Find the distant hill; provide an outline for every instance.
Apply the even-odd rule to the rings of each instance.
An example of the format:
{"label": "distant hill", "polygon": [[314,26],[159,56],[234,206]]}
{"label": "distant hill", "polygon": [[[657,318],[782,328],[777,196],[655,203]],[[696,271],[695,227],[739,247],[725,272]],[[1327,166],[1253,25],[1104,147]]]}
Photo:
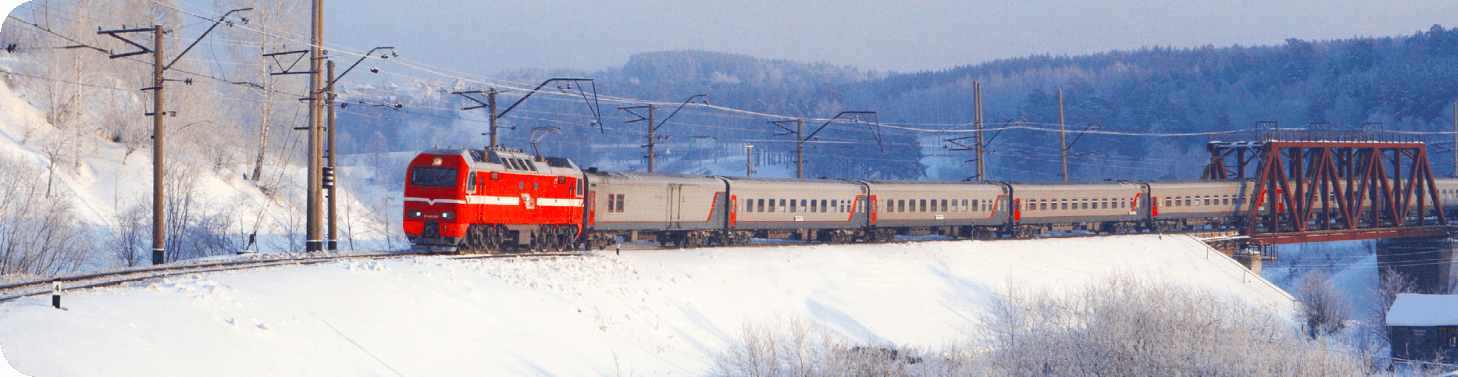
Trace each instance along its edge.
{"label": "distant hill", "polygon": [[[703,51],[667,51],[633,55],[625,65],[594,72],[522,70],[500,75],[502,79],[525,83],[566,76],[594,78],[599,95],[676,103],[696,94],[708,94],[713,105],[792,117],[828,118],[844,110],[872,110],[883,125],[878,146],[875,132],[861,125],[832,125],[807,146],[807,175],[854,178],[957,178],[970,175],[970,154],[945,152],[941,140],[970,134],[926,132],[968,124],[973,120],[972,82],[982,82],[986,121],[990,129],[1012,122],[1057,128],[1059,88],[1063,90],[1066,123],[1072,132],[1097,124],[1102,130],[1142,134],[1168,134],[1252,129],[1256,122],[1273,121],[1284,128],[1303,128],[1312,123],[1329,123],[1336,129],[1380,128],[1408,131],[1451,131],[1451,106],[1458,94],[1458,37],[1458,30],[1437,26],[1405,36],[1318,41],[1288,40],[1282,45],[1180,48],[1157,47],[1074,56],[1030,56],[917,73],[883,73],[824,63],[805,63]],[[617,145],[622,158],[640,160],[645,129],[612,101],[602,106],[603,127],[591,126],[589,113],[579,100],[529,101],[503,122],[519,128],[502,132],[508,144],[527,148],[532,127],[558,126],[571,137],[545,137],[539,145],[543,151],[584,160],[601,159],[604,145]],[[1203,136],[1169,137],[1089,135],[1072,146],[1071,176],[1080,181],[1119,178],[1195,179],[1205,154]],[[658,131],[659,137],[708,138],[727,143],[751,142],[776,153],[793,153],[793,139],[767,122],[778,118],[689,107]],[[1052,132],[1010,131],[996,137],[989,147],[989,178],[1005,180],[1049,180],[1057,178],[1058,134]],[[484,123],[457,124],[473,135],[485,131]],[[1450,168],[1435,157],[1436,168],[1444,175]],[[660,110],[660,121],[677,105]]]}

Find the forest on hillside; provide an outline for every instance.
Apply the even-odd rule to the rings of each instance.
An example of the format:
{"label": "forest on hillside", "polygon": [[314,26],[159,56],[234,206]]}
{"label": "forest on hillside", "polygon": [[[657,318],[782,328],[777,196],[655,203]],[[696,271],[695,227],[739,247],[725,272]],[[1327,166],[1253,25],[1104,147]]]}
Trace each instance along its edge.
{"label": "forest on hillside", "polygon": [[[1100,180],[1114,178],[1197,179],[1207,137],[1158,135],[1254,129],[1257,122],[1274,122],[1279,128],[1304,129],[1312,124],[1329,124],[1334,131],[1389,130],[1427,133],[1434,144],[1451,140],[1453,102],[1458,96],[1458,64],[1458,30],[1437,26],[1405,36],[1318,41],[1288,40],[1283,45],[1180,48],[1159,47],[1076,56],[1030,56],[962,66],[936,72],[884,73],[822,63],[810,64],[701,51],[676,51],[636,54],[623,66],[600,71],[520,70],[497,77],[511,82],[534,83],[554,76],[595,78],[599,95],[663,103],[662,113],[692,95],[707,94],[713,105],[759,113],[735,113],[689,105],[658,132],[673,137],[711,137],[723,143],[752,142],[786,154],[794,150],[793,138],[767,122],[795,118],[821,118],[806,125],[818,128],[826,119],[844,110],[874,110],[881,125],[879,146],[874,131],[864,124],[836,123],[807,143],[807,177],[926,179],[971,176],[970,153],[947,151],[925,142],[967,136],[973,120],[973,82],[982,84],[985,124],[990,130],[1011,124],[1058,129],[1058,90],[1063,92],[1064,115],[1071,140],[1084,128],[1143,136],[1089,133],[1070,148],[1072,180]],[[525,147],[532,127],[561,127],[564,134],[541,139],[542,152],[589,161],[607,145],[622,145],[625,158],[641,156],[646,133],[641,124],[625,124],[634,117],[615,108],[632,102],[602,103],[602,130],[591,124],[591,113],[580,99],[568,97],[556,101],[524,102],[516,117],[502,120],[519,128],[502,132],[509,145]],[[989,180],[1058,180],[1058,133],[1020,129],[999,134],[988,145]],[[1450,173],[1446,144],[1432,149],[1437,174]],[[925,154],[942,154],[959,163],[926,165]],[[455,124],[477,134],[486,128],[478,119]]]}

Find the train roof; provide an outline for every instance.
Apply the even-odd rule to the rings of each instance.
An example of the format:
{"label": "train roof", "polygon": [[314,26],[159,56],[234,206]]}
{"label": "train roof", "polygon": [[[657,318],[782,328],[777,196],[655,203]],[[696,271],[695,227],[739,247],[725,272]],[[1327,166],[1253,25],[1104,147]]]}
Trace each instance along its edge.
{"label": "train roof", "polygon": [[774,182],[797,183],[845,183],[854,184],[853,180],[833,179],[824,178],[818,179],[779,178],[743,177],[737,177],[725,176],[721,178],[735,181],[754,182]]}
{"label": "train roof", "polygon": [[1056,187],[1079,186],[1113,186],[1138,185],[1145,182],[1135,181],[1119,180],[1121,181],[1104,181],[1082,182],[1003,182],[1014,186],[1043,186]]}
{"label": "train roof", "polygon": [[989,181],[911,181],[877,180],[861,180],[865,183],[879,185],[899,184],[914,185],[995,185],[1002,185],[1004,182]]}
{"label": "train roof", "polygon": [[[455,155],[462,156],[475,169],[491,171],[526,170],[530,173],[553,175],[573,174],[581,170],[570,159],[558,157],[533,156],[522,151],[498,147],[485,149],[443,149],[439,148],[424,150],[420,154],[445,155]],[[513,159],[516,164],[509,165],[503,162]],[[484,168],[479,165],[487,164]]]}
{"label": "train roof", "polygon": [[666,180],[694,180],[722,182],[719,177],[702,175],[676,174],[670,173],[625,172],[620,172],[602,171],[590,169],[583,172],[589,175],[615,180],[659,181]]}

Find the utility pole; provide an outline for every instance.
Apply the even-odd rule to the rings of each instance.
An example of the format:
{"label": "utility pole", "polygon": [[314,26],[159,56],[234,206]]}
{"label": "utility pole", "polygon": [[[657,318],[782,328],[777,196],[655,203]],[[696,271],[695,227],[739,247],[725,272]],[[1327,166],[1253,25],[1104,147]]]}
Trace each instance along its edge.
{"label": "utility pole", "polygon": [[487,92],[488,104],[488,109],[490,113],[489,119],[490,135],[490,141],[489,148],[496,148],[498,145],[498,127],[497,104],[496,98],[498,91],[493,87]]}
{"label": "utility pole", "polygon": [[1452,177],[1458,177],[1458,102],[1455,102],[1453,107],[1454,127],[1454,137],[1453,152],[1454,171]]}
{"label": "utility pole", "polygon": [[1060,137],[1060,152],[1062,164],[1062,180],[1067,183],[1068,180],[1067,148],[1066,139],[1066,132],[1063,103],[1063,93],[1060,88],[1058,91],[1059,115]]}
{"label": "utility pole", "polygon": [[803,179],[803,169],[804,165],[803,148],[804,143],[803,134],[803,119],[796,119],[796,155],[797,179]]}
{"label": "utility pole", "polygon": [[[499,93],[494,87],[484,92],[479,90],[451,92],[460,96],[479,105],[465,107],[460,110],[465,111],[484,108],[488,110],[490,132],[482,135],[489,135],[490,139],[489,149],[493,149],[499,146],[498,119],[504,117],[512,110],[550,83],[555,82],[567,82],[566,88],[558,86],[559,92],[568,93],[572,88],[573,81],[579,83],[577,90],[594,116],[594,120],[591,125],[598,125],[603,131],[598,103],[594,79],[570,78],[553,78],[545,81],[504,110],[498,113],[496,97]],[[581,89],[584,81],[592,86],[592,99],[588,99],[587,93]],[[483,102],[469,95],[472,94],[485,94],[487,101]]]}
{"label": "utility pole", "polygon": [[[804,135],[803,119],[798,118],[793,120],[779,121],[768,122],[786,131],[785,133],[776,134],[776,136],[796,135],[796,156],[797,178],[803,179],[803,169],[804,165],[803,150],[804,143],[812,139],[819,133],[842,116],[849,114],[864,115],[868,115],[874,118],[877,113],[872,111],[843,111],[832,118],[814,131],[809,136]],[[881,145],[878,120],[868,123],[868,126],[874,130],[878,146]],[[796,127],[793,131],[780,123],[794,122]],[[859,122],[858,118],[852,122]]]}
{"label": "utility pole", "polygon": [[328,142],[327,151],[328,166],[324,180],[324,185],[327,190],[328,204],[327,239],[328,237],[327,247],[329,251],[338,251],[337,242],[338,238],[337,227],[337,194],[336,147],[335,110],[334,106],[335,94],[334,90],[335,76],[334,72],[335,62],[331,60],[327,64],[328,82],[325,99],[328,110],[327,115]]}
{"label": "utility pole", "polygon": [[[656,123],[656,105],[651,104],[642,106],[624,107],[619,107],[619,109],[639,117],[639,119],[627,121],[624,123],[633,123],[643,121],[647,121],[648,128],[647,137],[647,144],[642,146],[647,148],[647,166],[649,174],[655,172],[655,166],[656,130],[665,124],[683,108],[690,103],[696,98],[705,97],[703,104],[708,105],[707,94],[698,94],[690,97],[686,100],[667,117],[661,122]],[[646,117],[634,111],[647,108],[647,115]]]}
{"label": "utility pole", "polygon": [[[172,66],[232,13],[246,11],[252,8],[230,10],[221,17],[204,33],[172,61],[164,66],[163,29],[159,23],[150,28],[142,28],[111,30],[97,30],[98,35],[104,34],[109,35],[139,49],[135,51],[110,55],[110,59],[152,53],[154,61],[153,78],[153,86],[141,89],[153,91],[153,110],[145,115],[153,117],[153,224],[152,261],[154,265],[165,263],[164,182],[164,115],[175,114],[164,110],[164,98],[163,91],[165,82],[164,71]],[[153,32],[153,46],[149,48],[119,35],[140,32]]]}
{"label": "utility pole", "polygon": [[164,187],[164,172],[163,168],[164,154],[164,98],[163,94],[164,80],[162,62],[164,58],[163,30],[161,25],[154,25],[153,30],[154,35],[153,54],[154,59],[153,82],[153,110],[150,114],[153,118],[154,131],[153,136],[153,179],[154,190],[153,201],[153,232],[152,263],[156,265],[165,263]]}
{"label": "utility pole", "polygon": [[754,145],[745,143],[746,151],[746,178],[752,177],[752,173],[754,172],[752,159],[753,155],[753,151]]}
{"label": "utility pole", "polygon": [[980,182],[984,181],[986,176],[985,163],[985,158],[984,127],[982,109],[982,103],[980,87],[980,83],[974,81],[974,120],[976,132],[976,145],[975,145],[977,181]]}
{"label": "utility pole", "polygon": [[647,171],[651,173],[655,172],[655,162],[656,132],[657,127],[654,127],[655,123],[655,113],[656,107],[653,105],[648,105],[647,108],[648,112],[647,121],[648,128],[646,149],[647,147]]}
{"label": "utility pole", "polygon": [[306,251],[311,252],[323,251],[321,233],[322,157],[322,119],[320,111],[322,60],[321,48],[323,41],[322,15],[323,11],[323,0],[312,0],[311,38],[308,57],[310,66],[308,93],[309,118],[309,134],[308,141],[309,145],[306,218]]}

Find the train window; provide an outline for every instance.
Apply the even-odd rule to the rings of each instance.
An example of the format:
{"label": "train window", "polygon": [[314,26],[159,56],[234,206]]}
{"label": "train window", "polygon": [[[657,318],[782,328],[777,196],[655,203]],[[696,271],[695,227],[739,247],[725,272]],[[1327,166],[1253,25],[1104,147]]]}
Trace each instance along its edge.
{"label": "train window", "polygon": [[1061,204],[1061,209],[1064,210],[1069,210],[1068,203],[1064,202],[1062,203]]}
{"label": "train window", "polygon": [[618,212],[624,212],[624,208],[625,194],[618,194],[617,197],[617,204]]}
{"label": "train window", "polygon": [[411,170],[410,184],[417,186],[452,187],[456,187],[458,170],[454,168],[428,167],[416,167]]}
{"label": "train window", "polygon": [[971,209],[972,207],[974,212],[980,210],[979,204],[979,200],[974,199],[970,201]]}
{"label": "train window", "polygon": [[521,191],[525,191],[524,186],[524,182],[520,181],[519,182],[519,190]]}
{"label": "train window", "polygon": [[889,199],[888,199],[886,204],[886,208],[885,211],[888,212],[895,212],[896,207],[894,203],[896,201]]}
{"label": "train window", "polygon": [[475,193],[476,189],[476,172],[470,172],[468,175],[468,179],[466,187],[466,191],[468,194]]}
{"label": "train window", "polygon": [[940,202],[940,211],[943,212],[949,212],[948,209],[948,201],[945,199],[941,199]]}
{"label": "train window", "polygon": [[[1048,203],[1039,203],[1039,209],[1042,210],[1048,210]],[[1056,202],[1054,205],[1056,206]],[[1056,208],[1057,207],[1053,208],[1056,209]]]}
{"label": "train window", "polygon": [[810,200],[809,211],[807,212],[821,212],[819,207],[817,205],[817,200]]}
{"label": "train window", "polygon": [[1187,199],[1189,198],[1185,199],[1184,204],[1185,206],[1189,206],[1193,204],[1191,204],[1191,199]]}
{"label": "train window", "polygon": [[[756,212],[765,212],[765,200],[763,199],[758,199],[757,203],[756,207],[758,208],[752,211]],[[770,202],[773,203],[773,201]]]}
{"label": "train window", "polygon": [[828,201],[823,199],[821,201],[820,199],[820,204],[821,212],[828,212],[827,207],[828,209],[827,205]]}
{"label": "train window", "polygon": [[899,200],[895,201],[898,203],[895,207],[897,208],[895,212],[905,212],[905,201],[903,200]]}
{"label": "train window", "polygon": [[607,197],[608,197],[607,202],[608,212],[616,212],[615,209],[616,209],[615,196],[614,194],[608,194]]}
{"label": "train window", "polygon": [[807,210],[806,206],[807,208],[806,200],[802,199],[799,202],[800,211],[802,212],[806,212]]}
{"label": "train window", "polygon": [[788,211],[792,213],[798,212],[800,206],[797,204],[797,200],[795,199],[790,199],[789,202]]}
{"label": "train window", "polygon": [[1166,198],[1165,203],[1164,203],[1166,207],[1172,206],[1171,205],[1171,199]]}
{"label": "train window", "polygon": [[537,182],[533,182],[533,191],[537,191],[539,188],[539,183]]}
{"label": "train window", "polygon": [[919,208],[920,208],[918,212],[927,212],[927,202],[925,199],[922,199],[918,202],[920,203]]}

